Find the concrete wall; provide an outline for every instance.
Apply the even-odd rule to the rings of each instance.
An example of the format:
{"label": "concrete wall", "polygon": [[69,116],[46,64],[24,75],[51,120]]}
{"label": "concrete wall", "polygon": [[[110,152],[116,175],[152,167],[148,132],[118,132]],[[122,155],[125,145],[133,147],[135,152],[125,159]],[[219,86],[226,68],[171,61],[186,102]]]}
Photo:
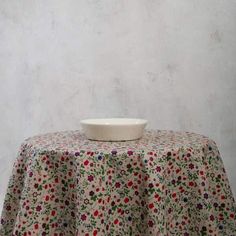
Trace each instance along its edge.
{"label": "concrete wall", "polygon": [[25,138],[39,133],[80,128],[79,120],[88,117],[124,116],[133,117],[146,117],[149,121],[149,128],[181,130],[187,130],[207,135],[214,139],[218,144],[234,193],[236,193],[236,45],[236,0],[230,0],[128,0],[72,0],[64,1],[0,0],[0,154],[0,208],[2,203],[14,160],[20,144]]}

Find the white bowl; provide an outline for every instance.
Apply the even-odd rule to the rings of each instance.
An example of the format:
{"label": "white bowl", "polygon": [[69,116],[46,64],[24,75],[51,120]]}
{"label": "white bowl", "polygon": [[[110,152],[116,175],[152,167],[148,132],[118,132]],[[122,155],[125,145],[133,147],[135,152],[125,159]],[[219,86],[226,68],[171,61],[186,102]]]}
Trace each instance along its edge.
{"label": "white bowl", "polygon": [[143,134],[144,129],[147,124],[147,120],[142,119],[120,118],[107,118],[105,119],[90,119],[82,120],[81,123],[83,129],[87,138],[92,140],[111,141],[118,141],[133,140],[141,138]]}

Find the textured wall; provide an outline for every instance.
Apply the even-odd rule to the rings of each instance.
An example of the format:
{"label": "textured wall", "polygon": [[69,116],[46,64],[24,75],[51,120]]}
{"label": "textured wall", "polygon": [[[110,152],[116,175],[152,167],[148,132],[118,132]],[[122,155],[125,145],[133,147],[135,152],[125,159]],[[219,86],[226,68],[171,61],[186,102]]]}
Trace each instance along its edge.
{"label": "textured wall", "polygon": [[184,130],[192,131],[210,136],[218,143],[233,190],[236,194],[236,118],[236,0],[147,0],[74,0],[64,1],[0,0],[0,112],[1,116],[0,129],[0,208],[2,203],[11,169],[20,143],[27,137],[40,133],[70,129],[80,129],[79,120],[86,117],[127,116],[148,118],[150,128]]}

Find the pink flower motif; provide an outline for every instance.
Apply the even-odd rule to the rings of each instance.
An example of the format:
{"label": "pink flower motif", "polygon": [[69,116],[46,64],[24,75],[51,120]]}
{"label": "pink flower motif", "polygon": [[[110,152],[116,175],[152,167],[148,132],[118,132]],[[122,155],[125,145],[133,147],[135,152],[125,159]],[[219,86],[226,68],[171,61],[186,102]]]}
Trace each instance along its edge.
{"label": "pink flower motif", "polygon": [[161,171],[161,167],[159,166],[157,166],[156,169],[157,172],[160,172]]}
{"label": "pink flower motif", "polygon": [[190,169],[194,169],[194,164],[190,163],[189,166]]}
{"label": "pink flower motif", "polygon": [[153,227],[154,224],[152,220],[149,220],[148,225],[149,227]]}
{"label": "pink flower motif", "polygon": [[133,155],[133,151],[129,150],[131,151],[128,151],[127,154],[130,155],[128,156]]}
{"label": "pink flower motif", "polygon": [[81,220],[84,221],[87,219],[87,216],[84,214],[81,215]]}
{"label": "pink flower motif", "polygon": [[118,182],[116,182],[115,186],[116,188],[120,188],[120,183]]}
{"label": "pink flower motif", "polygon": [[117,151],[116,150],[112,150],[111,152],[114,157],[117,153]]}
{"label": "pink flower motif", "polygon": [[213,222],[215,218],[212,214],[210,217],[211,222],[212,220]]}
{"label": "pink flower motif", "polygon": [[94,179],[93,175],[89,175],[88,177],[88,181],[92,182]]}
{"label": "pink flower motif", "polygon": [[41,211],[42,209],[42,208],[39,204],[36,208],[36,211]]}

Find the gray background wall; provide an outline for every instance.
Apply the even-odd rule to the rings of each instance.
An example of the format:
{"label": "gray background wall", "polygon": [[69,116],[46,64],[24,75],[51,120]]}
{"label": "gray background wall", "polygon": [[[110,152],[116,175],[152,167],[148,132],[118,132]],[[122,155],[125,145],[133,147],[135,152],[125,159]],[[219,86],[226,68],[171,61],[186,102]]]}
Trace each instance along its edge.
{"label": "gray background wall", "polygon": [[133,117],[146,117],[149,121],[149,128],[181,130],[187,130],[207,135],[214,139],[218,144],[234,193],[236,193],[236,108],[236,0],[230,0],[108,0],[72,0],[64,1],[0,0],[0,154],[0,207],[1,207],[14,160],[20,144],[25,138],[39,133],[80,128],[79,120],[88,117],[124,116]]}

